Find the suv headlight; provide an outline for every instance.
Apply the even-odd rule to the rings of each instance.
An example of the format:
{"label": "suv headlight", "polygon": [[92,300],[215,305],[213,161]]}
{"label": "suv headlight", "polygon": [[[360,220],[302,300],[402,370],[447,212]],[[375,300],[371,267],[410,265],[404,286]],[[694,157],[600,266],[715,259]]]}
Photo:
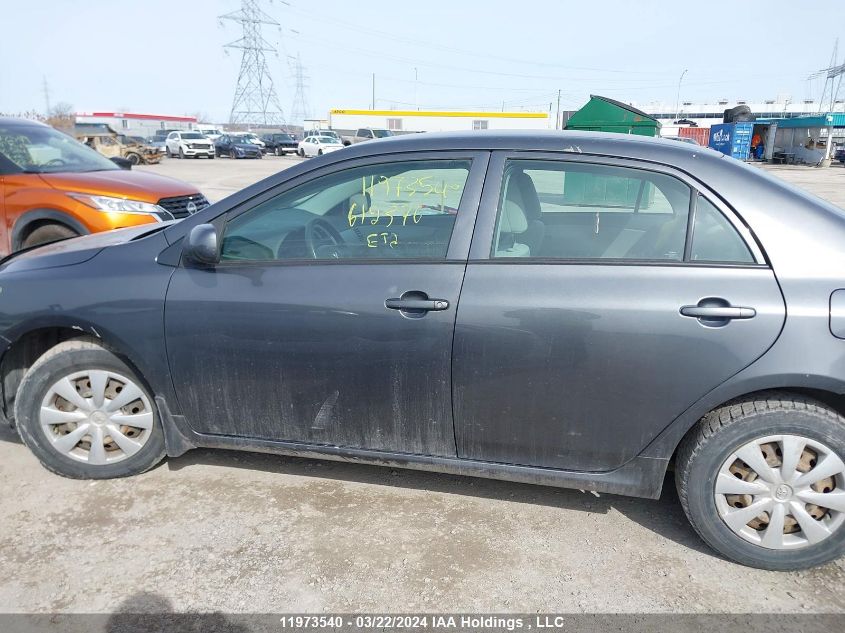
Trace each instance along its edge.
{"label": "suv headlight", "polygon": [[155,204],[136,200],[107,196],[72,193],[68,193],[69,196],[99,211],[124,213],[141,214],[150,214],[167,213],[165,209]]}

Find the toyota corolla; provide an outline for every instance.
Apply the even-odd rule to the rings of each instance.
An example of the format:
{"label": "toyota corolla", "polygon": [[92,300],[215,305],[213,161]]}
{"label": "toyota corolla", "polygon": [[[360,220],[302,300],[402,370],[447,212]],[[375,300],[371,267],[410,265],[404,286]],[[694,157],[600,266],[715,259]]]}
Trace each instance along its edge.
{"label": "toyota corolla", "polygon": [[50,245],[7,258],[0,271],[0,335],[5,348],[0,365],[4,413],[45,468],[71,478],[132,476],[195,447],[219,447],[374,463],[653,498],[659,497],[667,470],[673,470],[681,502],[696,532],[723,556],[769,570],[814,566],[842,555],[845,539],[845,212],[712,150],[674,142],[606,134],[480,132],[404,136],[354,147],[289,168],[175,224],[139,227]]}

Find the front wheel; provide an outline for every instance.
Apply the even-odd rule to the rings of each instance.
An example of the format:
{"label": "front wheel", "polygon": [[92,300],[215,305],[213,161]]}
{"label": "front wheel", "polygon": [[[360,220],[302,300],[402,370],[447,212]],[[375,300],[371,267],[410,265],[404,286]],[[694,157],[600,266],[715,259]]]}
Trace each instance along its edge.
{"label": "front wheel", "polygon": [[322,156],[323,154],[323,150],[321,149],[319,150],[318,151],[318,156]]}
{"label": "front wheel", "polygon": [[137,165],[142,162],[141,157],[139,154],[133,152],[129,152],[126,157],[132,165]]}
{"label": "front wheel", "polygon": [[18,390],[15,405],[15,417],[22,439],[46,468],[65,477],[84,479],[101,479],[134,475],[149,469],[161,461],[165,453],[163,433],[150,394],[137,374],[112,352],[93,342],[84,340],[73,340],[59,344],[40,357],[27,372]]}
{"label": "front wheel", "polygon": [[297,153],[300,157],[305,157],[305,154],[303,149],[299,149],[298,148]]}
{"label": "front wheel", "polygon": [[834,560],[845,552],[845,418],[822,403],[799,395],[767,391],[754,397],[735,401],[711,412],[686,437],[679,448],[676,465],[676,482],[683,507],[694,528],[709,545],[725,556],[744,565],[771,570],[802,569]]}
{"label": "front wheel", "polygon": [[64,225],[51,223],[39,226],[30,232],[24,239],[21,244],[21,248],[27,248],[80,236],[77,232]]}
{"label": "front wheel", "polygon": [[185,155],[183,150],[180,146],[178,154],[179,159],[184,159],[185,157]]}

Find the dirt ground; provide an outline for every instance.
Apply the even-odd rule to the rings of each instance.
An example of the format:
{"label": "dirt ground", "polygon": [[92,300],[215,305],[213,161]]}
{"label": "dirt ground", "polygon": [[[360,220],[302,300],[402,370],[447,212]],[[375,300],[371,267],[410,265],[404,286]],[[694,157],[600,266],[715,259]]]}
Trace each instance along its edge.
{"label": "dirt ground", "polygon": [[[753,570],[723,560],[700,541],[685,520],[670,478],[658,502],[411,471],[234,452],[192,451],[136,478],[96,482],[66,480],[44,471],[10,428],[0,428],[0,612],[113,612],[128,609],[218,610],[224,612],[422,611],[433,612],[754,612],[845,613],[845,559],[807,572],[783,573]],[[270,157],[261,161],[168,161],[146,169],[193,181],[216,200],[299,159]],[[773,168],[775,173],[845,207],[845,169],[838,165],[826,170],[790,167]]]}

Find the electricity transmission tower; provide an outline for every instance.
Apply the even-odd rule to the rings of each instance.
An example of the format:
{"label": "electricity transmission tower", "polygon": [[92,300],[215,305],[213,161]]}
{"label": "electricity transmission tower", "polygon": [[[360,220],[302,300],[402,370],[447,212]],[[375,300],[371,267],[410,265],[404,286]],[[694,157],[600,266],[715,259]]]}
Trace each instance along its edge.
{"label": "electricity transmission tower", "polygon": [[843,74],[845,76],[845,63],[838,65],[838,38],[836,39],[830,63],[828,67],[810,75],[809,79],[825,76],[825,83],[819,103],[818,113],[821,113],[825,108],[827,102],[827,112],[833,112],[837,102]]}
{"label": "electricity transmission tower", "polygon": [[291,123],[303,123],[308,118],[310,109],[307,100],[306,92],[308,76],[304,72],[299,53],[298,52],[296,58],[290,57],[292,68],[296,83],[295,93],[291,110]]}
{"label": "electricity transmission tower", "polygon": [[262,26],[267,25],[279,27],[279,23],[260,9],[260,0],[242,0],[240,10],[220,16],[219,19],[232,21],[241,25],[242,38],[225,45],[224,48],[238,49],[242,50],[242,59],[230,116],[230,123],[253,124],[269,126],[281,126],[285,124],[284,116],[265,57],[265,52],[276,53],[276,49],[263,38]]}
{"label": "electricity transmission tower", "polygon": [[45,114],[48,118],[51,114],[52,109],[51,106],[49,85],[45,74],[43,77],[43,92],[45,100],[45,108],[46,106]]}

